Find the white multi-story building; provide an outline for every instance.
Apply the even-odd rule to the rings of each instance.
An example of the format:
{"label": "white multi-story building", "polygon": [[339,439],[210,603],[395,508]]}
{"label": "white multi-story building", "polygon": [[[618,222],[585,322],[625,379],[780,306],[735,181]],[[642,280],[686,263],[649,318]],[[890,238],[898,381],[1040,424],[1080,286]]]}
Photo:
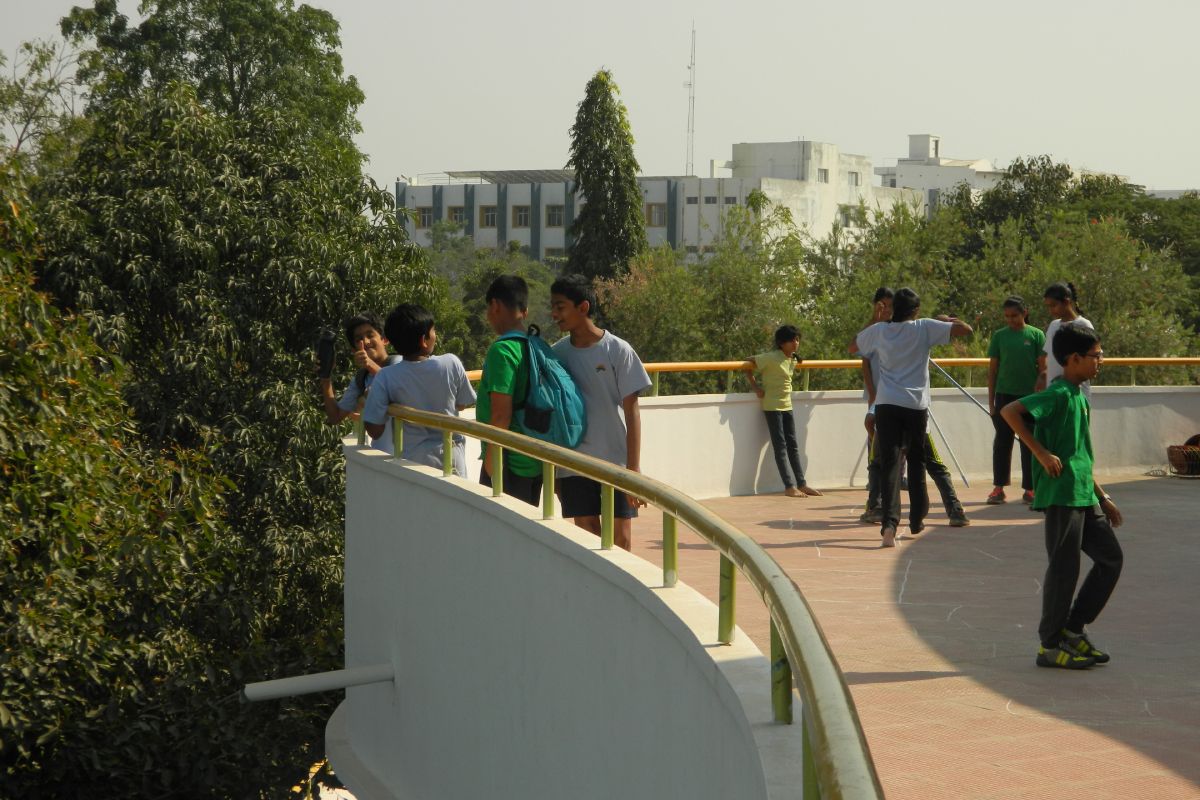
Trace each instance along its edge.
{"label": "white multi-story building", "polygon": [[[886,210],[899,201],[924,208],[923,194],[911,190],[872,186],[870,160],[864,156],[841,153],[835,145],[808,141],[734,144],[732,161],[712,162],[711,177],[680,176],[640,177],[647,236],[651,246],[669,244],[697,257],[707,252],[721,232],[725,211],[735,205],[744,205],[751,192],[760,191],[773,203],[790,209],[794,220],[815,236],[823,236],[836,225],[855,227],[854,209],[863,203],[869,210]],[[429,247],[434,224],[443,220],[458,222],[479,248],[494,248],[514,242],[537,259],[563,257],[570,244],[569,229],[585,199],[579,191],[572,172],[560,170],[447,172],[435,181],[396,181],[396,205],[412,212],[406,223],[413,242]],[[718,178],[717,171],[728,171],[730,175]]]}
{"label": "white multi-story building", "polygon": [[941,137],[928,134],[909,135],[909,157],[898,159],[895,167],[879,167],[874,170],[884,187],[913,189],[921,192],[929,209],[935,207],[942,192],[952,190],[965,182],[973,191],[984,191],[995,186],[1004,175],[1004,170],[998,169],[987,159],[952,159],[941,156]]}

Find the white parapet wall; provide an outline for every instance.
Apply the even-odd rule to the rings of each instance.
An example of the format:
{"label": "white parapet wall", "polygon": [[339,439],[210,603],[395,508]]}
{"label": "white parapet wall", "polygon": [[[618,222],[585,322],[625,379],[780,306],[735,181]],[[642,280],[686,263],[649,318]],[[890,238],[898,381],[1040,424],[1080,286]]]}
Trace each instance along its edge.
{"label": "white parapet wall", "polygon": [[[765,421],[756,396],[746,394],[642,398],[642,471],[700,498],[782,491],[783,487],[773,457]],[[1166,446],[1181,443],[1200,430],[1200,387],[1096,387],[1092,393],[1092,436],[1098,475],[1109,475],[1144,471],[1166,465]],[[823,488],[865,486],[867,461],[864,419],[866,407],[860,391],[797,392],[794,396],[794,415],[802,462],[809,484]],[[930,429],[941,456],[959,483],[955,458],[970,480],[990,485],[993,429],[989,416],[956,389],[934,389],[931,413],[944,434],[944,440],[931,422]],[[986,388],[971,391],[983,406],[987,404]],[[1013,465],[1019,482],[1019,458],[1014,444]]]}
{"label": "white parapet wall", "polygon": [[622,551],[600,551],[598,539],[562,521],[542,522],[539,510],[431,469],[394,461],[377,451],[347,447],[345,597],[346,668],[393,664],[395,681],[351,688],[327,727],[327,751],[337,772],[360,800],[486,798],[801,798],[801,727],[771,722],[769,664],[740,630],[731,646],[716,645],[717,607],[688,587],[663,588],[661,568]]}

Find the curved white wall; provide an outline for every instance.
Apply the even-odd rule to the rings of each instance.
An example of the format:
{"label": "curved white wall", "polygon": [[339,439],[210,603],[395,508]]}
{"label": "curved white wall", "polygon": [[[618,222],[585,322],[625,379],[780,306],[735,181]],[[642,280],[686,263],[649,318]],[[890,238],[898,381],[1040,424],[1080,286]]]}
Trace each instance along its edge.
{"label": "curved white wall", "polygon": [[[782,491],[782,486],[772,455],[767,428],[756,396],[747,394],[645,398],[640,401],[643,433],[642,471],[700,498]],[[1098,387],[1093,390],[1092,435],[1098,474],[1140,472],[1166,464],[1166,445],[1180,444],[1200,430],[1200,387]],[[861,391],[797,392],[794,396],[794,414],[802,461],[808,482],[823,488],[866,486],[866,434],[862,423],[866,408]],[[956,389],[933,389],[932,413],[949,443],[949,449],[931,423],[934,440],[956,483],[960,481],[951,450],[970,480],[990,483],[993,428],[989,417]],[[973,389],[973,395],[986,406],[986,389]],[[1014,465],[1018,464],[1014,444]]]}
{"label": "curved white wall", "polygon": [[661,569],[623,551],[599,552],[597,539],[561,521],[542,523],[538,510],[429,469],[399,464],[376,452],[348,447],[346,525],[346,667],[393,662],[396,682],[352,688],[327,729],[328,752],[339,775],[362,800],[476,798],[800,798],[800,725],[776,725],[770,721],[768,662],[739,631],[732,646],[716,646],[716,607],[687,587],[661,588]]}

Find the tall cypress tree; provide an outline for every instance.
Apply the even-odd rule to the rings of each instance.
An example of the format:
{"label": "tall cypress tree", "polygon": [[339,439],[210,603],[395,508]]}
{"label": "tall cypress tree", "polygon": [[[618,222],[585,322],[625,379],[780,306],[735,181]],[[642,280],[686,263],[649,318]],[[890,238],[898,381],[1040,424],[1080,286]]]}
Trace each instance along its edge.
{"label": "tall cypress tree", "polygon": [[634,142],[625,106],[618,98],[619,90],[608,70],[600,70],[589,81],[571,130],[572,142],[567,168],[574,169],[585,203],[569,229],[573,240],[568,256],[568,269],[590,277],[611,278],[627,272],[629,259],[645,249],[647,245],[641,193],[636,179],[639,168],[633,149]]}

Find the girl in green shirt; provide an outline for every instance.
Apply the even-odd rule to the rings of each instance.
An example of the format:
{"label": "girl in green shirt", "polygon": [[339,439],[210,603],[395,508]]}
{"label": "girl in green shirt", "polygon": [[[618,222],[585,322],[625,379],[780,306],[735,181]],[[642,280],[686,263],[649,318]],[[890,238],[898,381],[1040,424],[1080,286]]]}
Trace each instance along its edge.
{"label": "girl in green shirt", "polygon": [[[1039,375],[1044,369],[1044,352],[1045,334],[1039,329],[1028,324],[1028,310],[1022,298],[1010,295],[1003,303],[1003,312],[1006,326],[992,335],[989,347],[988,398],[995,432],[993,446],[993,489],[985,501],[989,504],[1000,504],[1006,501],[1004,489],[1010,482],[1014,432],[999,412],[1007,404],[1033,392]],[[1034,497],[1031,467],[1031,452],[1025,444],[1020,443],[1022,501],[1032,503]],[[1027,423],[1032,424],[1032,418],[1027,418]]]}
{"label": "girl in green shirt", "polygon": [[[791,497],[821,496],[821,492],[807,485],[799,456],[792,406],[793,378],[795,366],[800,360],[796,357],[799,341],[799,331],[794,325],[784,325],[777,330],[774,337],[776,349],[753,356],[746,361],[744,367],[754,392],[761,399],[777,467],[785,487],[785,493]],[[762,377],[761,387],[756,378],[756,374]]]}

